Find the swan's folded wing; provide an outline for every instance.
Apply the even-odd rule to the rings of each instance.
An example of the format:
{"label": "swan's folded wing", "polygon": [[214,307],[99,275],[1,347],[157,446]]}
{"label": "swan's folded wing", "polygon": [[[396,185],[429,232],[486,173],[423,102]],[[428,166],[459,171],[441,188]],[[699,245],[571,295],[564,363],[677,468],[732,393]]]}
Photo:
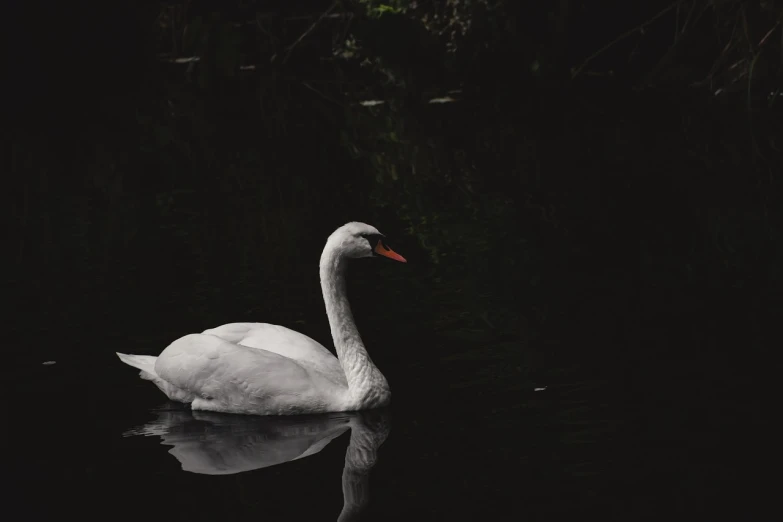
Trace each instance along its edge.
{"label": "swan's folded wing", "polygon": [[217,411],[229,411],[266,414],[283,414],[305,408],[316,413],[326,407],[324,400],[325,394],[339,390],[298,362],[270,351],[256,349],[232,343],[211,335],[191,334],[179,339],[167,347],[159,356],[155,365],[155,371],[161,378],[179,388],[191,392],[202,400],[215,401]]}
{"label": "swan's folded wing", "polygon": [[308,336],[282,326],[265,323],[230,323],[202,332],[206,335],[212,335],[230,342],[275,353],[306,364],[313,369],[317,369],[323,373],[333,374],[344,379],[342,370],[336,357],[325,347]]}
{"label": "swan's folded wing", "polygon": [[226,324],[201,332],[206,335],[212,335],[233,343],[238,343],[253,329],[265,323],[258,323],[245,322],[241,323],[232,323]]}

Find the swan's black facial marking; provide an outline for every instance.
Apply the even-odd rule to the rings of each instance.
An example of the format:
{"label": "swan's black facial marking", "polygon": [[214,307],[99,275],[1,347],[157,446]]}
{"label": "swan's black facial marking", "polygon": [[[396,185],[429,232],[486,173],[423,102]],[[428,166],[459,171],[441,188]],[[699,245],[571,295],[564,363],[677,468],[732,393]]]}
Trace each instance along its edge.
{"label": "swan's black facial marking", "polygon": [[361,234],[361,237],[365,238],[369,243],[372,250],[373,257],[379,255],[375,252],[375,248],[380,244],[384,250],[389,250],[389,247],[383,242],[384,234]]}
{"label": "swan's black facial marking", "polygon": [[407,263],[406,259],[391,249],[385,242],[385,237],[381,234],[363,234],[360,236],[367,240],[371,249],[371,255],[375,257],[379,256],[388,258],[400,262]]}

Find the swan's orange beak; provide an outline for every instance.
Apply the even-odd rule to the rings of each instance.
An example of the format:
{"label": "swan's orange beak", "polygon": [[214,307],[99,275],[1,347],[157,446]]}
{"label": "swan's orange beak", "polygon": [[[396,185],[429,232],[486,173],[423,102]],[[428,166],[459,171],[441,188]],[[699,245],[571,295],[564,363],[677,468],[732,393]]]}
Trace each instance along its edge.
{"label": "swan's orange beak", "polygon": [[379,241],[374,249],[374,252],[379,255],[395,260],[400,262],[407,263],[406,259],[389,248],[385,245],[384,245],[382,241]]}

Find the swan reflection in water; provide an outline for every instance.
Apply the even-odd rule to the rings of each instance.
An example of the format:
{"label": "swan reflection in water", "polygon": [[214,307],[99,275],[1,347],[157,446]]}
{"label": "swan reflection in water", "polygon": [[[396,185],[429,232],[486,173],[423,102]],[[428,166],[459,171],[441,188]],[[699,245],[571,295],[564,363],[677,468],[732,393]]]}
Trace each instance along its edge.
{"label": "swan reflection in water", "polygon": [[154,411],[158,419],[127,431],[122,436],[160,436],[162,444],[173,446],[169,451],[181,464],[184,471],[212,475],[228,475],[264,468],[314,455],[346,431],[351,431],[342,478],[344,505],[338,521],[357,520],[369,501],[368,479],[370,471],[376,462],[378,449],[387,437],[390,430],[390,417],[388,411],[382,410],[302,416],[262,417],[195,411],[178,406]]}

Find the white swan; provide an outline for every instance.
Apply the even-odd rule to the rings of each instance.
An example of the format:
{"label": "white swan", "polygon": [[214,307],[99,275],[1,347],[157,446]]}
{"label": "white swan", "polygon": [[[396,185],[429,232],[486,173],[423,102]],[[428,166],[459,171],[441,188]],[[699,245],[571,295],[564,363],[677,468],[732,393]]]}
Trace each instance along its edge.
{"label": "white swan", "polygon": [[382,233],[365,223],[350,222],[334,231],[328,239],[320,260],[321,287],[337,356],[309,337],[281,326],[263,323],[234,323],[182,337],[168,346],[158,357],[116,353],[122,361],[141,370],[140,376],[155,383],[170,399],[191,404],[192,410],[200,410],[261,415],[285,415],[362,410],[385,406],[390,402],[390,389],[386,379],[371,360],[363,344],[353,318],[346,294],[345,271],[347,259],[380,256],[403,262],[407,261],[384,244]]}

